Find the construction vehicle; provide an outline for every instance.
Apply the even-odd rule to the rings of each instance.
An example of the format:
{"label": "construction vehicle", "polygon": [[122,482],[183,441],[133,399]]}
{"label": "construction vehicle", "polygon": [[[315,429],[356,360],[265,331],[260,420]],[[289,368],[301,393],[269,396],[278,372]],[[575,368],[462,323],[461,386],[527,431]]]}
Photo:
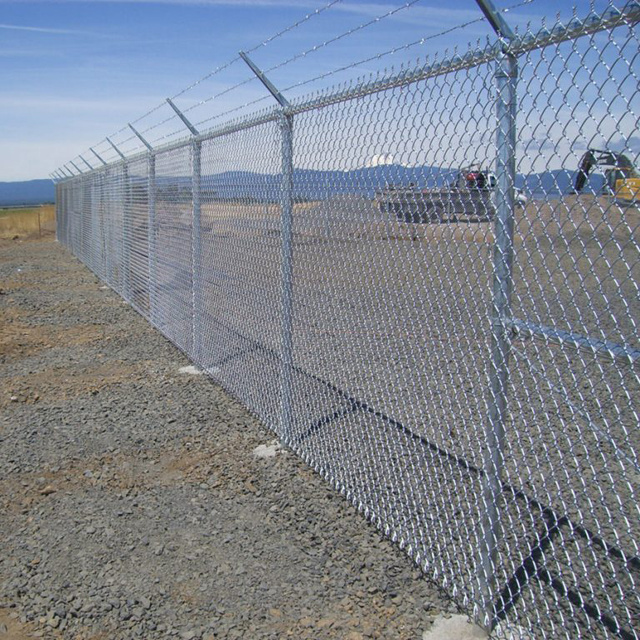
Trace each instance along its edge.
{"label": "construction vehicle", "polygon": [[[478,221],[489,221],[495,216],[495,193],[498,180],[492,171],[474,166],[461,170],[447,186],[440,188],[419,188],[412,184],[405,186],[390,185],[376,193],[376,200],[382,213],[395,215],[399,219],[405,222],[421,223],[430,222],[455,221],[459,219],[472,219]],[[527,199],[522,190],[516,189],[515,197],[516,205],[524,206]]]}
{"label": "construction vehicle", "polygon": [[588,149],[580,161],[574,187],[574,193],[579,194],[584,188],[591,173],[598,167],[604,169],[605,183],[603,187],[604,193],[613,196],[615,200],[625,204],[640,204],[640,175],[631,161],[626,155],[608,150]]}

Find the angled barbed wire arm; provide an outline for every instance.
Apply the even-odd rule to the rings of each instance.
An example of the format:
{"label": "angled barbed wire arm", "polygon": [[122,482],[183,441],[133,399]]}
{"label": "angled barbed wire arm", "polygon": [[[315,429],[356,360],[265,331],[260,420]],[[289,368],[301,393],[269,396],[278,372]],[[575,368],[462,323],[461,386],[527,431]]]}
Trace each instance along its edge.
{"label": "angled barbed wire arm", "polygon": [[107,164],[107,162],[91,147],[90,146],[90,150],[94,155],[102,164],[104,166],[108,165]]}
{"label": "angled barbed wire arm", "polygon": [[283,109],[288,109],[290,105],[289,101],[284,96],[266,76],[261,70],[250,58],[245,52],[241,51],[240,50],[239,55],[246,63]]}
{"label": "angled barbed wire arm", "polygon": [[128,126],[134,134],[143,144],[146,148],[150,152],[154,151],[152,146],[137,130],[130,122]]}
{"label": "angled barbed wire arm", "polygon": [[113,143],[109,137],[106,137],[106,140],[116,152],[123,161],[126,161],[126,157],[117,146]]}
{"label": "angled barbed wire arm", "polygon": [[515,34],[504,18],[502,14],[495,6],[492,0],[475,0],[487,20],[496,33],[500,38],[504,38],[510,41],[515,38]]}
{"label": "angled barbed wire arm", "polygon": [[286,443],[292,440],[292,384],[293,362],[293,192],[293,115],[290,111],[291,106],[289,102],[249,57],[245,52],[238,52],[241,57],[279,104],[281,109],[280,124],[282,136],[281,141],[281,261],[282,313],[281,336],[282,363],[281,372],[281,431],[280,436]]}
{"label": "angled barbed wire arm", "polygon": [[73,161],[69,161],[69,165],[70,163],[78,172],[78,174],[82,174],[84,173]]}
{"label": "angled barbed wire arm", "polygon": [[81,155],[79,155],[79,157],[89,169],[91,171],[93,171],[94,167]]}
{"label": "angled barbed wire arm", "polygon": [[172,107],[176,114],[189,130],[193,136],[198,136],[199,132],[198,131],[183,113],[174,103],[168,96],[165,101]]}

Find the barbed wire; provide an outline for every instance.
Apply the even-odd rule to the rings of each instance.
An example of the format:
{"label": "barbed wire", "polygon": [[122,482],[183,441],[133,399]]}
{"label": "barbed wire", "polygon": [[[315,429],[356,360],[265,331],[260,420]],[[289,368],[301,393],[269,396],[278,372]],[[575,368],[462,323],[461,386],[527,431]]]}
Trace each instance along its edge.
{"label": "barbed wire", "polygon": [[[336,68],[284,87],[281,91],[291,91],[348,70],[424,44],[429,41],[484,21],[484,16],[479,17],[419,39],[390,49],[380,53]],[[368,20],[335,36],[297,53],[266,69],[265,73],[271,73],[353,35],[417,4],[421,0],[408,0],[408,1]],[[329,10],[344,0],[332,0],[247,50],[247,53],[252,53],[299,27],[309,20]],[[239,89],[258,79],[254,74],[227,88],[183,109],[183,113],[190,112]],[[248,101],[243,104],[205,118],[195,123],[197,128],[268,100],[270,96],[266,95]],[[172,96],[172,100],[182,96],[197,86],[241,60],[240,56],[236,56],[214,69]],[[170,115],[142,130],[141,134],[147,134],[165,125],[178,117],[175,112]],[[131,122],[133,124],[141,122],[167,105],[165,100]],[[536,0],[523,0],[499,11],[504,13],[525,5],[530,4]],[[181,129],[152,138],[151,142],[156,143],[179,134]],[[105,138],[95,146],[107,142],[107,138],[115,138],[130,128],[128,124]],[[136,135],[132,135],[117,143],[121,146],[138,139]],[[140,149],[144,146],[140,144],[134,150]],[[108,148],[111,155],[114,149]]]}
{"label": "barbed wire", "polygon": [[408,0],[410,1],[385,13],[340,34],[322,43],[305,50],[267,69],[267,73],[277,70],[301,58],[306,57],[309,53],[314,53],[325,47],[366,28],[378,23],[387,18],[401,11],[409,8],[422,0]]}
{"label": "barbed wire", "polygon": [[[424,37],[420,39],[391,49],[376,55],[348,64],[288,86],[282,89],[283,92],[289,91],[316,81],[321,80],[351,68],[354,68],[373,61],[425,43],[426,42],[451,33],[477,23],[483,22],[485,18],[481,16],[441,31],[433,35]],[[196,126],[200,126],[232,114],[270,99],[270,96],[263,96],[247,102],[241,105],[206,118],[196,123]],[[523,0],[499,11],[505,13],[514,9],[533,3],[536,0]],[[270,72],[276,67],[267,70]],[[398,9],[405,8],[404,5]]]}
{"label": "barbed wire", "polygon": [[[334,37],[298,53],[291,57],[267,69],[265,73],[270,73],[306,56],[334,43],[342,39],[380,22],[403,10],[409,8],[421,0],[410,0],[404,4],[394,8]],[[198,125],[218,119],[220,117],[258,103],[267,98],[261,97],[250,102],[240,107],[236,107],[217,116],[213,116],[199,122]],[[185,113],[202,106],[230,91],[225,90],[198,103],[184,110]],[[240,87],[256,79],[257,77],[253,76],[234,86],[233,89]],[[248,53],[254,51],[257,47],[247,52]]]}
{"label": "barbed wire", "polygon": [[[284,88],[283,91],[288,91],[331,76],[335,74],[382,58],[416,46],[421,45],[429,41],[467,27],[477,23],[483,22],[485,18],[481,16],[479,17],[449,28],[432,35],[423,37],[418,40],[390,49],[386,51],[335,69],[305,80],[299,82]],[[521,0],[523,1],[500,10],[500,12],[504,13],[519,7],[530,4],[536,0]]]}
{"label": "barbed wire", "polygon": [[[248,54],[268,45],[275,40],[299,27],[312,18],[324,12],[343,0],[331,0],[323,6],[307,14],[302,18],[282,29],[258,44],[247,50]],[[236,56],[223,64],[217,67],[177,93],[170,97],[172,100],[180,97],[200,84],[221,72],[240,60],[240,56]],[[167,102],[163,101],[132,121],[131,124],[135,124],[147,118],[165,106]],[[113,138],[128,130],[127,124],[115,132],[107,136],[95,146],[107,141],[107,138]],[[155,125],[144,130],[143,133],[150,131],[164,124],[175,117],[174,113],[172,116]],[[249,82],[255,78],[251,78],[230,88],[229,91]],[[207,102],[214,98],[212,96]],[[83,153],[88,153],[88,149]],[[225,91],[222,95],[229,92]],[[134,136],[126,141],[131,140]]]}
{"label": "barbed wire", "polygon": [[[331,0],[326,5],[307,14],[302,18],[295,22],[246,51],[247,53],[251,53],[262,47],[266,46],[278,38],[300,26],[312,18],[324,12],[343,0]],[[190,90],[194,88],[204,81],[212,77],[241,59],[240,56],[236,56],[226,63],[218,67],[171,97],[173,99],[179,97]]]}

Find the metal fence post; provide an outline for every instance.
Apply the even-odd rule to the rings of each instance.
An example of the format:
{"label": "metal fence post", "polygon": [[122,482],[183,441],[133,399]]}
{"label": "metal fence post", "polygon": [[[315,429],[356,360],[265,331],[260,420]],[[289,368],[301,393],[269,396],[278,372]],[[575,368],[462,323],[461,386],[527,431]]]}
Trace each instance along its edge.
{"label": "metal fence post", "polygon": [[128,165],[125,161],[123,164],[123,221],[122,232],[123,254],[122,294],[125,299],[130,303],[131,298],[130,283],[131,285],[130,272],[131,244],[129,220],[131,205],[131,199],[130,178]]}
{"label": "metal fence post", "polygon": [[100,247],[100,257],[99,255],[102,270],[101,277],[102,280],[106,280],[108,271],[108,263],[105,227],[105,178],[105,173],[103,169],[96,172],[96,178],[98,194],[98,217],[99,225]]}
{"label": "metal fence post", "polygon": [[292,244],[293,222],[293,116],[290,110],[291,104],[249,57],[244,51],[238,53],[279,104],[281,108],[280,124],[282,133],[282,144],[281,148],[282,158],[281,205],[282,218],[281,223],[282,242],[281,247],[282,273],[282,329],[281,347],[282,351],[281,388],[281,416],[280,435],[285,442],[290,439],[292,432],[291,418],[292,402],[293,330],[293,253]]}
{"label": "metal fence post", "polygon": [[55,217],[56,237],[56,241],[60,243],[63,242],[61,237],[62,221],[63,210],[66,210],[62,201],[64,187],[62,183],[59,182],[55,184]]}
{"label": "metal fence post", "polygon": [[[130,122],[128,126],[134,134],[142,143],[147,149],[150,158],[154,153],[154,149],[148,142],[136,129]],[[133,188],[129,179],[128,202],[129,206],[133,206]],[[130,263],[131,246],[129,248],[129,267]],[[133,300],[132,292],[130,292],[131,299],[131,303]],[[149,229],[147,229],[147,234],[149,238]],[[149,290],[151,287],[151,283],[149,280]],[[147,257],[147,261],[149,261],[149,254]],[[130,272],[129,274],[129,284],[130,282]]]}
{"label": "metal fence post", "polygon": [[511,309],[514,219],[514,194],[515,172],[517,58],[505,52],[498,60],[495,76],[496,83],[497,157],[496,171],[497,177],[494,254],[494,272],[491,323],[491,355],[489,411],[486,436],[486,449],[484,458],[483,497],[486,511],[482,528],[480,578],[484,627],[492,628],[494,621],[493,603],[495,586],[496,556],[500,533],[499,510],[498,504],[502,490],[502,478],[510,351],[509,324]]}
{"label": "metal fence post", "polygon": [[293,225],[293,116],[283,111],[281,118],[282,144],[282,176],[281,199],[282,222],[282,370],[281,427],[283,440],[289,438],[292,432],[291,418],[292,412],[293,322],[293,249],[292,245]]}
{"label": "metal fence post", "polygon": [[156,324],[157,302],[157,276],[156,253],[157,221],[156,223],[156,163],[155,152],[150,150],[148,160],[148,227],[147,231],[148,235],[148,272],[149,294],[149,318],[154,325]]}
{"label": "metal fence post", "polygon": [[169,97],[166,101],[183,123],[189,130],[193,136],[191,142],[192,176],[192,213],[191,236],[191,283],[192,311],[191,334],[191,355],[199,365],[202,360],[201,356],[203,299],[203,292],[201,275],[202,271],[201,203],[201,151],[202,143],[198,138],[199,132]]}
{"label": "metal fence post", "polygon": [[203,306],[201,280],[202,250],[201,215],[201,150],[202,144],[198,139],[193,139],[192,145],[192,262],[192,350],[194,359],[200,365],[202,361],[202,329],[202,312]]}

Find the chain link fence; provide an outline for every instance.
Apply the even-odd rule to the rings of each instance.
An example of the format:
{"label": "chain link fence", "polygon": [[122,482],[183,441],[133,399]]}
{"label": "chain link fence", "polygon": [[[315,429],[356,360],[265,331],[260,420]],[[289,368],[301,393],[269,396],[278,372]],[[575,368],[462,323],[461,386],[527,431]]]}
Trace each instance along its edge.
{"label": "chain link fence", "polygon": [[[436,64],[420,65],[275,108],[57,183],[57,238],[215,380],[237,398],[401,547],[479,622],[502,638],[640,638],[639,445],[640,177],[633,165],[639,149],[638,32],[640,5],[633,3],[475,49]],[[592,170],[598,163],[606,169],[604,182]]]}

